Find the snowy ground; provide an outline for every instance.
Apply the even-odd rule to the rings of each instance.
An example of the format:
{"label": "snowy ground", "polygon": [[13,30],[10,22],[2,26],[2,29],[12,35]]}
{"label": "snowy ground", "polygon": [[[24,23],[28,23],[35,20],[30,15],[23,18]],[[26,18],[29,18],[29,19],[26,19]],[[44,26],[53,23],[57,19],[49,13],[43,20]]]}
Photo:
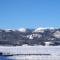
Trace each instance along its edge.
{"label": "snowy ground", "polygon": [[60,60],[60,56],[36,56],[38,55],[34,56],[33,55],[31,56],[16,56],[8,57],[9,59],[18,60]]}
{"label": "snowy ground", "polygon": [[46,55],[39,56],[41,55],[20,55],[8,56],[7,58],[15,60],[60,60],[60,46],[29,46],[23,45],[25,46],[0,46],[0,52],[3,52],[5,54],[51,54],[48,56],[49,55],[44,56]]}
{"label": "snowy ground", "polygon": [[23,45],[25,46],[0,46],[0,52],[2,52],[8,54],[47,54],[56,55],[60,55],[60,46],[29,46]]}

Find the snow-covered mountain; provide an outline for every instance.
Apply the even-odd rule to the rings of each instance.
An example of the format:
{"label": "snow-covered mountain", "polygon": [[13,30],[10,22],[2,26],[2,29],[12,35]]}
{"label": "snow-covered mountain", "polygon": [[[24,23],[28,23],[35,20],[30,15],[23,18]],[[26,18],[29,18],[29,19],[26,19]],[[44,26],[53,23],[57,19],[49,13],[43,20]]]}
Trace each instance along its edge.
{"label": "snow-covered mountain", "polygon": [[10,29],[0,29],[0,45],[23,45],[24,44],[33,45],[37,44],[35,45],[45,45],[45,42],[53,42],[49,44],[52,45],[60,45],[60,28],[43,28],[29,29],[25,28],[21,28],[19,29],[12,30]]}
{"label": "snow-covered mountain", "polygon": [[39,32],[43,33],[46,28],[37,28],[32,32]]}
{"label": "snow-covered mountain", "polygon": [[21,28],[17,30],[21,32],[26,32],[28,30],[25,28]]}

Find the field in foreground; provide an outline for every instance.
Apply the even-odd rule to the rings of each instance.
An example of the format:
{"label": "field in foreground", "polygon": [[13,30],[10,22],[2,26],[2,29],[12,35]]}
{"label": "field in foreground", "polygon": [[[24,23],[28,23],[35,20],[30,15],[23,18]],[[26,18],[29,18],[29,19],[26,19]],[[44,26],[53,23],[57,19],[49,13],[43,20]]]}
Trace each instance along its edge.
{"label": "field in foreground", "polygon": [[[0,52],[1,52],[8,55],[8,54],[12,54],[14,56],[5,56],[7,57],[3,56],[7,59],[3,59],[5,60],[10,60],[8,59],[13,60],[60,60],[60,46],[0,46]],[[14,55],[16,54],[51,54],[49,55]],[[0,60],[2,60],[1,58]]]}
{"label": "field in foreground", "polygon": [[29,56],[12,56],[8,57],[9,59],[18,60],[60,60],[60,56],[36,56],[38,55],[34,56],[33,55]]}

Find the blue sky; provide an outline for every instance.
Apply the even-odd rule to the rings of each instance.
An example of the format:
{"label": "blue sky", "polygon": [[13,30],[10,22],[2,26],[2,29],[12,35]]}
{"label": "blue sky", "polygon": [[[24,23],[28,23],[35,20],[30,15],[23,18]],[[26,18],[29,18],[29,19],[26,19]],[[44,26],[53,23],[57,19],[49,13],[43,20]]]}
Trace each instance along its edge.
{"label": "blue sky", "polygon": [[26,28],[30,28],[45,27],[60,27],[60,0],[0,0],[0,28],[12,28],[10,29],[14,28],[13,29],[24,27]]}

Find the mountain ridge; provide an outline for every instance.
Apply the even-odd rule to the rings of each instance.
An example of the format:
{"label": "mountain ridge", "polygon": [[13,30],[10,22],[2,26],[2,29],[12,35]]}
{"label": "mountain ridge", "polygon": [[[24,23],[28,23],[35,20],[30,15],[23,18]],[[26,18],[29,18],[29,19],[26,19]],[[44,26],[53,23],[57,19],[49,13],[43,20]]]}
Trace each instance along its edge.
{"label": "mountain ridge", "polygon": [[40,28],[32,29],[22,28],[20,29],[14,29],[16,30],[8,29],[0,29],[0,45],[19,45],[20,46],[24,44],[33,45],[45,45],[45,42],[51,42],[50,46],[51,45],[60,45],[60,28]]}

